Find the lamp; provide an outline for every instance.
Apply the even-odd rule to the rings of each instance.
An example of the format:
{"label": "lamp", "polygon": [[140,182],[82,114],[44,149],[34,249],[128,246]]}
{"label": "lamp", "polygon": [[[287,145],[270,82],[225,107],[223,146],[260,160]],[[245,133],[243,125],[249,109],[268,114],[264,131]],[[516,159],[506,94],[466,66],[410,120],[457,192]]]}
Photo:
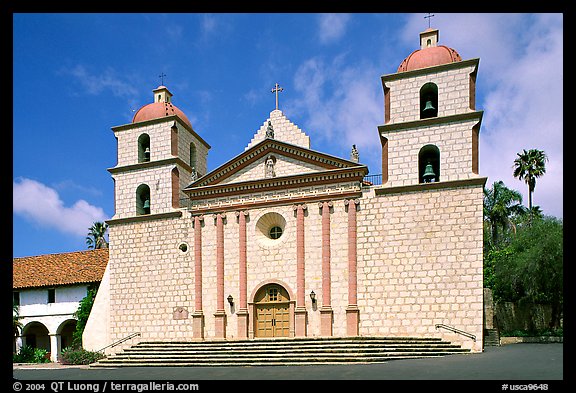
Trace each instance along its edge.
{"label": "lamp", "polygon": [[313,304],[317,303],[316,302],[316,295],[314,291],[311,291],[310,296],[312,303]]}
{"label": "lamp", "polygon": [[234,301],[232,295],[228,295],[227,300],[231,307],[232,305],[233,307]]}

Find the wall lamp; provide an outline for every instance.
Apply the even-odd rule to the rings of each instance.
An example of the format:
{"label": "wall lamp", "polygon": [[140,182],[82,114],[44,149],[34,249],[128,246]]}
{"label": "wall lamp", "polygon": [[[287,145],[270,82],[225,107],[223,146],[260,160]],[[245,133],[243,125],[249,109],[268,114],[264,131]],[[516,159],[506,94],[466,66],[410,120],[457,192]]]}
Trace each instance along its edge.
{"label": "wall lamp", "polygon": [[232,305],[233,307],[234,301],[232,295],[229,295],[227,298],[227,300],[231,307]]}
{"label": "wall lamp", "polygon": [[313,304],[317,303],[316,302],[316,295],[314,291],[311,291],[310,296],[312,303]]}

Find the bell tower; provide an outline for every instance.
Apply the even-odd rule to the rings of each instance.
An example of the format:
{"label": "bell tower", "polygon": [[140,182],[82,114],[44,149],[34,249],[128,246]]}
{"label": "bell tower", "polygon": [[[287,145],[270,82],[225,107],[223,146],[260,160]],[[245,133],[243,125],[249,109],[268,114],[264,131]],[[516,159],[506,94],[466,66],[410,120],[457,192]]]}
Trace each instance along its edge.
{"label": "bell tower", "polygon": [[382,160],[383,186],[408,186],[429,183],[458,181],[478,177],[478,136],[483,112],[475,109],[475,87],[479,58],[463,60],[455,49],[439,44],[439,30],[430,27],[420,34],[420,47],[403,60],[396,73],[381,76],[384,95],[385,124],[378,127],[382,148]]}
{"label": "bell tower", "polygon": [[111,128],[117,140],[118,152],[118,161],[116,166],[109,169],[115,184],[115,214],[112,220],[138,217],[144,219],[180,210],[181,200],[186,197],[182,190],[192,182],[207,173],[207,156],[210,146],[194,131],[190,122],[184,113],[172,103],[172,94],[165,85],[153,90],[153,102],[142,107],[135,113],[131,123]]}

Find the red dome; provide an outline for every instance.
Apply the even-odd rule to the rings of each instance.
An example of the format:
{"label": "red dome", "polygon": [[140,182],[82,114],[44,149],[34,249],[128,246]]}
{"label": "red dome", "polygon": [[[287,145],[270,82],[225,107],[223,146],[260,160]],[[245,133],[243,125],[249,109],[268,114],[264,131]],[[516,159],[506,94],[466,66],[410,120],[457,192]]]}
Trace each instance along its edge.
{"label": "red dome", "polygon": [[176,115],[178,117],[192,129],[191,123],[185,114],[178,108],[170,102],[154,102],[146,105],[139,109],[135,114],[133,118],[132,123],[136,123],[149,120],[156,119],[168,116]]}
{"label": "red dome", "polygon": [[399,67],[397,72],[409,71],[429,67],[460,61],[462,61],[462,59],[456,50],[443,45],[434,46],[416,50],[403,60]]}

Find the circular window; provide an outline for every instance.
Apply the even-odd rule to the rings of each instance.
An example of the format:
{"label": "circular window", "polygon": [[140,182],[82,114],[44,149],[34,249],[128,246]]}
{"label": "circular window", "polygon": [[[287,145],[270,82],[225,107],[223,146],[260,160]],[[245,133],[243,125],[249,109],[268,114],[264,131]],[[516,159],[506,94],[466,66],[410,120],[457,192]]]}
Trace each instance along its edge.
{"label": "circular window", "polygon": [[273,212],[269,212],[259,218],[256,223],[256,234],[261,246],[273,246],[278,244],[278,242],[282,241],[286,228],[286,219],[280,214]]}
{"label": "circular window", "polygon": [[188,251],[188,247],[187,243],[183,242],[179,244],[178,248],[182,253],[186,253]]}

